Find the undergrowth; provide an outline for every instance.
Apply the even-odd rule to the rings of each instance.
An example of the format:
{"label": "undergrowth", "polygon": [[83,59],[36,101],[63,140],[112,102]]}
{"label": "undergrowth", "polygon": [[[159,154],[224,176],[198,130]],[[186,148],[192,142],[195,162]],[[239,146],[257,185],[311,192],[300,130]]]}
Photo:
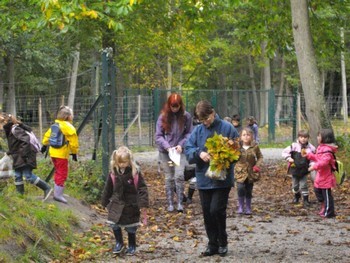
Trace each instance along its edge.
{"label": "undergrowth", "polygon": [[28,194],[21,196],[17,194],[12,183],[8,183],[7,187],[2,188],[0,195],[0,217],[1,215],[0,242],[1,249],[0,256],[0,262],[48,262],[53,258],[59,258],[62,245],[70,246],[74,240],[72,226],[77,225],[78,220],[71,211],[61,211],[56,205],[44,203],[35,196]]}

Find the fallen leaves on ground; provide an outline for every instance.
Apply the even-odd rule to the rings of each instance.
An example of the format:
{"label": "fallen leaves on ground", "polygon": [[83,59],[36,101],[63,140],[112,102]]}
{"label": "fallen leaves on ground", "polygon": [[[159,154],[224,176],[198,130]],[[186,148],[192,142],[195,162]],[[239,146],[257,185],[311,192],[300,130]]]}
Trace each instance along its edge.
{"label": "fallen leaves on ground", "polygon": [[[197,190],[194,196],[194,202],[189,205],[184,205],[184,213],[167,212],[166,199],[164,189],[164,177],[158,174],[156,165],[142,163],[143,173],[148,186],[150,198],[150,207],[148,211],[148,224],[139,228],[137,232],[138,255],[136,261],[140,262],[160,258],[166,258],[178,251],[177,246],[183,244],[191,244],[181,250],[190,253],[202,242],[207,242],[199,238],[203,231],[203,226],[192,222],[202,222],[202,215]],[[308,216],[316,214],[319,208],[309,180],[310,200],[313,204],[312,207],[303,207],[302,203],[298,204],[292,204],[293,195],[291,191],[291,178],[286,173],[286,163],[271,162],[264,165],[261,180],[254,185],[253,212],[257,217],[251,216],[252,224],[246,223],[243,230],[234,225],[229,227],[230,231],[240,231],[254,235],[255,228],[253,223],[272,223],[274,219],[279,216],[296,217],[299,221],[315,220],[315,217]],[[66,248],[69,253],[67,261],[80,262],[88,260],[93,261],[99,259],[106,260],[115,256],[111,252],[115,242],[112,231],[106,224],[97,224],[79,237],[80,242],[73,248]],[[350,184],[348,179],[343,185],[333,190],[337,215],[336,220],[343,222],[349,222],[350,206]],[[236,187],[230,193],[228,219],[236,217]],[[97,205],[93,207],[102,217],[107,217],[106,211]],[[301,231],[289,227],[286,232],[290,235],[299,235]],[[124,241],[127,245],[127,235],[124,230]],[[126,259],[124,254],[118,255],[121,260]],[[270,235],[277,235],[273,230]],[[301,251],[302,254],[307,254],[307,251]],[[186,191],[188,186],[186,182]],[[344,230],[350,231],[350,228]]]}

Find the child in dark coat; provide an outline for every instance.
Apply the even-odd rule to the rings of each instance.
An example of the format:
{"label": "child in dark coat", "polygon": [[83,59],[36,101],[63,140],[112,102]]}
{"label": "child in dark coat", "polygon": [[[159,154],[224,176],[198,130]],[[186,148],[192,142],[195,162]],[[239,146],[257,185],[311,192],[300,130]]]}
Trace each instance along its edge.
{"label": "child in dark coat", "polygon": [[144,217],[143,221],[145,225],[147,222],[147,216],[145,208],[147,208],[149,204],[148,191],[139,167],[134,160],[131,152],[126,146],[122,146],[113,152],[110,165],[111,169],[111,173],[108,175],[102,196],[102,205],[108,209],[108,223],[112,226],[116,241],[116,245],[113,251],[114,254],[118,254],[122,252],[124,248],[122,232],[121,228],[124,228],[128,234],[128,247],[126,251],[128,255],[133,255],[136,250],[136,231],[140,221],[140,209],[143,209],[142,213]]}
{"label": "child in dark coat", "polygon": [[306,157],[302,157],[301,152],[303,150],[311,152],[315,152],[315,148],[312,144],[308,142],[309,138],[309,132],[305,130],[300,130],[298,133],[298,137],[297,141],[292,143],[292,145],[285,148],[282,153],[282,157],[286,159],[288,163],[288,173],[292,175],[292,189],[294,196],[293,203],[299,203],[299,199],[303,196],[303,202],[304,206],[310,205],[309,198],[309,193],[307,181],[307,178],[310,161]]}
{"label": "child in dark coat", "polygon": [[29,133],[33,131],[31,128],[20,121],[15,117],[10,114],[2,113],[0,116],[0,123],[5,132],[8,143],[8,150],[7,154],[12,157],[13,161],[13,167],[15,174],[15,183],[16,189],[19,194],[24,194],[24,185],[23,176],[25,176],[27,181],[36,186],[44,191],[44,196],[43,201],[47,200],[51,193],[52,189],[46,182],[42,180],[31,171],[37,167],[36,156],[36,151],[33,146],[30,142],[30,137]]}

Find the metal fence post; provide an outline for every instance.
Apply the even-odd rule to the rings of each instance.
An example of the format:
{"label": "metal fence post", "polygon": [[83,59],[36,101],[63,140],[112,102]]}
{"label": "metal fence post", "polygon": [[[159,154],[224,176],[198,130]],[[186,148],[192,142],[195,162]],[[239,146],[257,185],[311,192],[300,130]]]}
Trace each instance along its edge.
{"label": "metal fence post", "polygon": [[109,148],[108,144],[109,140],[109,118],[108,120],[110,101],[110,96],[111,86],[109,73],[110,61],[112,58],[112,48],[107,48],[102,51],[102,73],[103,87],[102,92],[103,96],[102,119],[102,167],[103,179],[107,178],[109,170]]}

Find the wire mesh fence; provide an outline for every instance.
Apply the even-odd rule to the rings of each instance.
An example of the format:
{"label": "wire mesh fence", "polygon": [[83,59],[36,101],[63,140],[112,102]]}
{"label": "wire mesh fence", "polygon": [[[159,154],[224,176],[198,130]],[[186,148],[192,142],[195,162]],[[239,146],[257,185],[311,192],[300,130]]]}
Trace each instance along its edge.
{"label": "wire mesh fence", "polygon": [[[129,89],[117,92],[115,100],[115,137],[116,145],[141,146],[154,146],[154,142],[155,124],[162,106],[166,101],[170,91],[163,90],[147,90]],[[227,116],[231,116],[236,113],[241,114],[244,123],[244,117],[257,112],[265,95],[261,91],[255,94],[250,91],[239,91],[197,90],[177,90],[183,97],[187,110],[192,114],[197,101],[205,99],[211,101],[216,110],[221,117]],[[56,112],[60,105],[65,104],[67,97],[54,94],[39,97],[35,96],[17,96],[16,103],[18,114],[22,121],[32,126],[37,132],[38,136],[42,136],[53,122],[55,118]],[[296,118],[294,114],[295,101],[293,95],[276,97],[275,95],[274,108],[276,131],[274,142],[278,142],[289,141],[293,139],[292,126]],[[80,133],[81,154],[87,154],[92,153],[94,149],[99,146],[99,128],[101,117],[101,112],[104,105],[100,104]],[[76,97],[74,108],[74,124],[77,128],[90,110],[96,99],[93,95],[85,96],[81,95]],[[341,97],[333,97],[326,100],[329,111],[330,118],[340,118],[341,109]],[[260,125],[260,131],[261,143],[268,142],[268,133],[265,125]],[[305,101],[301,95],[300,112],[305,115]],[[259,104],[254,104],[254,96],[256,96],[256,100]],[[39,114],[40,110],[42,113],[41,120]],[[38,125],[42,122],[42,126]]]}

